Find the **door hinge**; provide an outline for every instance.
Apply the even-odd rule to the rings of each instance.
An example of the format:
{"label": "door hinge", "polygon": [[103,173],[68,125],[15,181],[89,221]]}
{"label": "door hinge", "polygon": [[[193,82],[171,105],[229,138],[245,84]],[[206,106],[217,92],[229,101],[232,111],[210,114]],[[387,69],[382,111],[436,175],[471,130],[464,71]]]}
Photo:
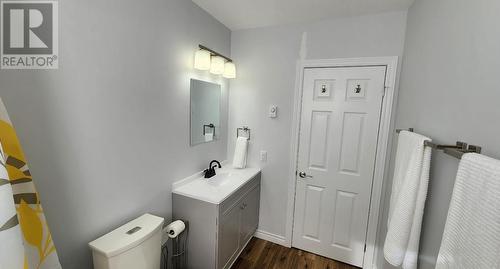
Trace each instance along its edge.
{"label": "door hinge", "polygon": [[367,246],[365,243],[364,248],[364,252],[366,252]]}
{"label": "door hinge", "polygon": [[390,86],[384,86],[382,93],[382,97],[385,97],[386,92],[389,87]]}

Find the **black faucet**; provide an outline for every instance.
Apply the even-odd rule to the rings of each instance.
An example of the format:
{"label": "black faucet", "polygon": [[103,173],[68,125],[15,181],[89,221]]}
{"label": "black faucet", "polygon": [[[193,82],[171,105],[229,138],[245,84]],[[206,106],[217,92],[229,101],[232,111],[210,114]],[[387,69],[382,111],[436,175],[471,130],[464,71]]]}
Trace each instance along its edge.
{"label": "black faucet", "polygon": [[[215,167],[221,168],[221,163],[216,160],[212,160],[209,165],[209,168],[205,170],[204,171],[204,178],[210,178],[216,175],[215,171]],[[213,163],[215,163],[217,164],[212,166]]]}

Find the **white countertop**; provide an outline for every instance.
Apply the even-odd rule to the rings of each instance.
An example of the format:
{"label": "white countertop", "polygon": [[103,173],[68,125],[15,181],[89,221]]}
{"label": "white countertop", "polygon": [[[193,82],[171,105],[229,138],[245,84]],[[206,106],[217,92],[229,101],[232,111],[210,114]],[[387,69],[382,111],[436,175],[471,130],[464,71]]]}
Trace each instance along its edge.
{"label": "white countertop", "polygon": [[219,169],[216,168],[216,176],[205,180],[202,172],[187,178],[173,184],[173,193],[204,201],[215,204],[219,204],[236,191],[261,171],[259,168],[250,168],[238,169],[232,168],[229,164]]}

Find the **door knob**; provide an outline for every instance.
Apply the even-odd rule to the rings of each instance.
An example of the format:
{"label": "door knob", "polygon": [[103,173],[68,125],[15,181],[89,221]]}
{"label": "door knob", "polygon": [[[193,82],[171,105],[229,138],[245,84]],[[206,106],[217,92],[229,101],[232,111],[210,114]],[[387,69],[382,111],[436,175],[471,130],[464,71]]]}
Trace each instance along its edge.
{"label": "door knob", "polygon": [[313,176],[309,175],[308,175],[304,172],[300,172],[299,175],[299,177],[304,178],[313,178]]}

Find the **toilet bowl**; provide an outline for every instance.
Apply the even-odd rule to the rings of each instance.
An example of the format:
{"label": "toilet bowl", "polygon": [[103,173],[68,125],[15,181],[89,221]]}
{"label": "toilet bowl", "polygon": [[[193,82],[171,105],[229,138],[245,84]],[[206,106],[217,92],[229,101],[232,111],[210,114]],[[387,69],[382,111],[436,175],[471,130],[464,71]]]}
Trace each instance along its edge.
{"label": "toilet bowl", "polygon": [[161,252],[161,233],[164,220],[163,218],[149,214],[145,214],[140,217],[89,243],[93,256],[94,269],[156,269],[160,268]]}

